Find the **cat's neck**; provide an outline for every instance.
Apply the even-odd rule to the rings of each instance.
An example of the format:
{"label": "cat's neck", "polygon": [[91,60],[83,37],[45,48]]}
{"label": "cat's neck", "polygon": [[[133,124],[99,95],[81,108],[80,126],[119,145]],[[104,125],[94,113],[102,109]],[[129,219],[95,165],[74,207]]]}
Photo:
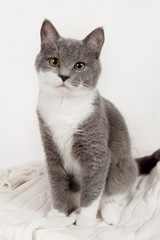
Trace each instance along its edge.
{"label": "cat's neck", "polygon": [[[49,127],[50,125],[54,133],[55,132],[59,129],[59,128],[64,130],[64,129],[72,133],[72,134],[79,125],[81,123],[94,112],[94,103],[98,93],[97,90],[89,91],[88,95],[73,97],[60,96],[58,97],[53,95],[47,94],[46,93],[41,91],[39,95],[37,108],[40,114]],[[64,132],[63,130],[63,134],[65,134]]]}

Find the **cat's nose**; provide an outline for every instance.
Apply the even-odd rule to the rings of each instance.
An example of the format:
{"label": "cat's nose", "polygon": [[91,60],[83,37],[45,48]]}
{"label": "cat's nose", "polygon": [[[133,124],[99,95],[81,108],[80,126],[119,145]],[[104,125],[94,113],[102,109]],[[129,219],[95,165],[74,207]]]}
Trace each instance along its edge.
{"label": "cat's nose", "polygon": [[64,83],[69,77],[70,76],[60,75],[59,75],[61,78]]}

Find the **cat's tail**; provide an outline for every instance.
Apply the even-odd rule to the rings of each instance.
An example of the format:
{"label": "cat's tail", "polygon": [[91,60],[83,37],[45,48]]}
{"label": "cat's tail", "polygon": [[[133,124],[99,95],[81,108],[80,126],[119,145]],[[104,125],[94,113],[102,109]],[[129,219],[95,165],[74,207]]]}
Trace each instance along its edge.
{"label": "cat's tail", "polygon": [[135,159],[138,165],[139,171],[140,176],[142,174],[149,174],[151,170],[155,167],[158,161],[160,161],[160,149],[159,149],[156,151],[151,155],[139,158],[137,158]]}

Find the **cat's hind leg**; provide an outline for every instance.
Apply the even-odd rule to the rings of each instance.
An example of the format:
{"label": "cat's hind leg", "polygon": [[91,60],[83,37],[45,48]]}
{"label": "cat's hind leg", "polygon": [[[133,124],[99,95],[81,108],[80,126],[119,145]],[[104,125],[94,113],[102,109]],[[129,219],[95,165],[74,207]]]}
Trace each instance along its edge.
{"label": "cat's hind leg", "polygon": [[103,195],[100,202],[100,209],[101,215],[103,219],[107,224],[111,225],[115,225],[119,223],[122,213],[122,212],[124,208],[127,204],[129,200],[129,193],[120,193],[122,194],[117,194],[109,196],[108,196],[104,194]]}

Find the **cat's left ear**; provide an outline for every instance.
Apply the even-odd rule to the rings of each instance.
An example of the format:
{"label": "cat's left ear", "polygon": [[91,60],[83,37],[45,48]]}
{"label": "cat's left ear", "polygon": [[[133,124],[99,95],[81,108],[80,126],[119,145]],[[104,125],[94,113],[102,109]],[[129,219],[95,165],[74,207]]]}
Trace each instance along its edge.
{"label": "cat's left ear", "polygon": [[102,27],[98,27],[100,28],[97,28],[88,35],[83,41],[94,54],[96,58],[98,58],[100,54],[102,46],[103,46],[104,41],[105,37],[104,36],[104,31]]}
{"label": "cat's left ear", "polygon": [[46,43],[52,44],[57,42],[60,37],[60,36],[56,29],[50,21],[46,19],[42,24],[40,35],[41,35],[41,43],[42,49],[44,45],[45,46]]}

